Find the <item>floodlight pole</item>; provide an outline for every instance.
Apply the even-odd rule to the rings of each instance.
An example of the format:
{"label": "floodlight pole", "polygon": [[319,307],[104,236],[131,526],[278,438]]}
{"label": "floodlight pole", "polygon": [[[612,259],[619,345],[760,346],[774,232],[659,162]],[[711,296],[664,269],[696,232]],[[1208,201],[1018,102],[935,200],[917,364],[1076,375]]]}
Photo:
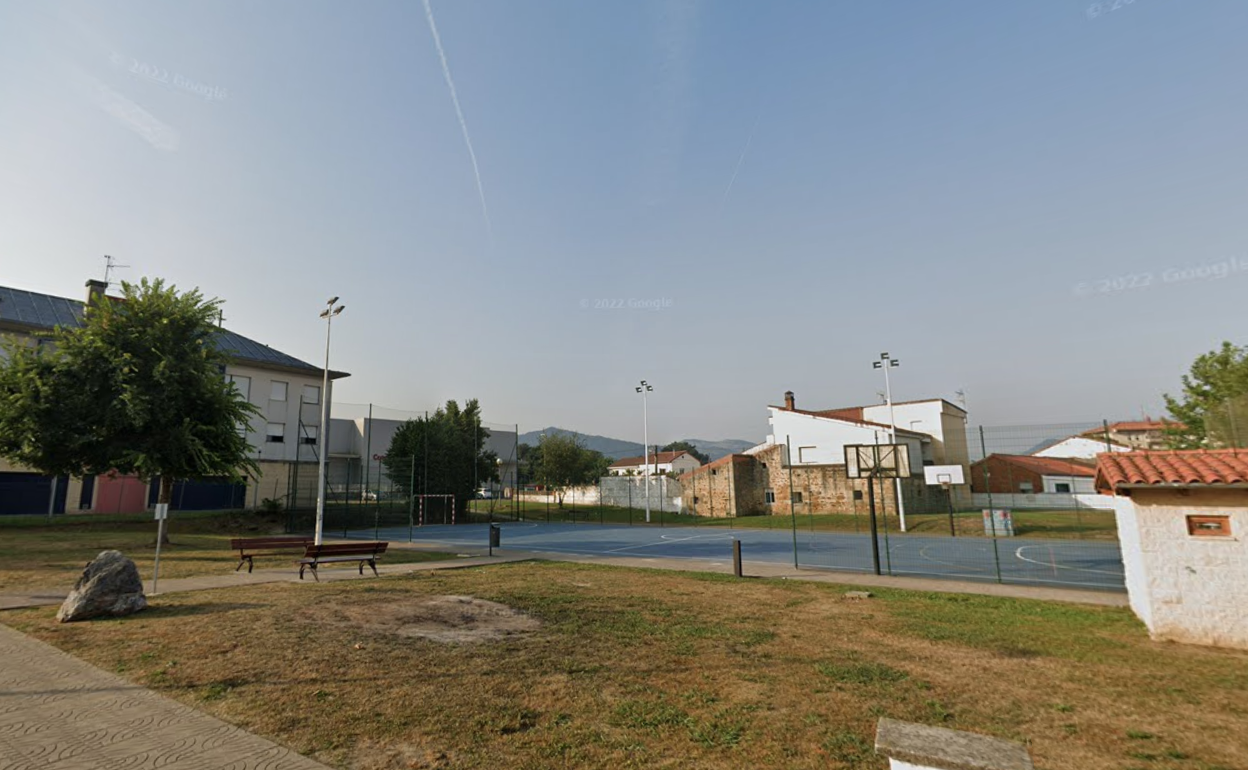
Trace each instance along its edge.
{"label": "floodlight pole", "polygon": [[[875,362],[872,368],[883,369],[886,383],[886,389],[885,394],[890,416],[889,429],[890,443],[897,444],[895,413],[891,393],[891,384],[889,376],[889,368],[901,366],[899,360],[891,358],[889,353],[885,352],[880,354],[880,360]],[[905,508],[902,494],[900,477],[896,477],[894,484],[901,532],[906,532]],[[907,444],[906,451],[910,449]]]}
{"label": "floodlight pole", "polygon": [[327,306],[319,315],[327,321],[326,334],[326,348],[321,395],[321,416],[319,428],[318,467],[318,489],[314,544],[318,546],[322,544],[322,537],[324,517],[326,477],[326,441],[328,417],[328,399],[330,344],[332,324],[332,318],[343,312],[344,305],[333,306],[340,299],[336,296],[327,302]]}
{"label": "floodlight pole", "polygon": [[653,387],[644,380],[640,380],[640,385],[635,388],[636,392],[641,393],[643,397],[643,461],[645,466],[644,479],[646,490],[645,502],[646,522],[651,523],[650,492],[649,480],[650,474],[648,432],[648,416],[647,393],[653,391]]}

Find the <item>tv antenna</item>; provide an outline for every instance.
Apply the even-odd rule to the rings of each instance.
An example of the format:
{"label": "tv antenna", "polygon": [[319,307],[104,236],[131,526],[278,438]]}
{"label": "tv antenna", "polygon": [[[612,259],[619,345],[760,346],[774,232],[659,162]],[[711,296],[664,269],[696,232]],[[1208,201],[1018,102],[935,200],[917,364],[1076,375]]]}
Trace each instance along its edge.
{"label": "tv antenna", "polygon": [[112,271],[119,269],[129,268],[131,266],[125,265],[117,264],[115,258],[105,254],[106,265],[104,281],[108,285]]}
{"label": "tv antenna", "polygon": [[963,409],[967,408],[966,407],[966,395],[964,389],[959,389],[954,392]]}

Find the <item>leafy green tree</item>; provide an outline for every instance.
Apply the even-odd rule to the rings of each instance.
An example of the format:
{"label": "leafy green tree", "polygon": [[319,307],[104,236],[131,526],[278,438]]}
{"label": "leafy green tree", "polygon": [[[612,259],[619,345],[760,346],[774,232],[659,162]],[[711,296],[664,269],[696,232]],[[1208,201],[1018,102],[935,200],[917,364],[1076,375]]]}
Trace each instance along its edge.
{"label": "leafy green tree", "polygon": [[138,284],[122,283],[122,298],[100,298],[87,307],[81,327],[59,328],[46,338],[8,341],[7,360],[0,361],[0,456],[50,475],[90,475],[111,472],[160,479],[159,502],[169,503],[174,481],[226,478],[239,483],[258,471],[243,428],[258,411],[223,376],[229,358],[215,343],[220,301],[205,299],[197,290],[181,293],[161,280],[143,280]]}
{"label": "leafy green tree", "polygon": [[535,450],[534,470],[537,482],[555,491],[559,507],[563,505],[564,496],[571,487],[596,483],[599,478],[606,474],[611,461],[600,452],[586,448],[583,441],[579,436],[564,434],[542,435]]}
{"label": "leafy green tree", "polygon": [[686,451],[702,464],[706,464],[710,462],[709,456],[703,453],[693,444],[687,441],[678,441],[667,444],[660,450],[665,452],[674,451]]}
{"label": "leafy green tree", "polygon": [[406,421],[396,429],[383,462],[387,475],[395,486],[405,494],[449,494],[454,496],[457,510],[464,510],[480,484],[498,479],[497,454],[484,448],[490,432],[481,426],[480,407],[477,399],[470,399],[462,409],[454,399],[430,415]]}
{"label": "leafy green tree", "polygon": [[1248,349],[1224,341],[1221,348],[1199,356],[1191,366],[1190,373],[1182,377],[1183,390],[1180,399],[1167,394],[1164,398],[1169,414],[1177,423],[1167,431],[1170,446],[1181,449],[1231,447],[1248,445]]}

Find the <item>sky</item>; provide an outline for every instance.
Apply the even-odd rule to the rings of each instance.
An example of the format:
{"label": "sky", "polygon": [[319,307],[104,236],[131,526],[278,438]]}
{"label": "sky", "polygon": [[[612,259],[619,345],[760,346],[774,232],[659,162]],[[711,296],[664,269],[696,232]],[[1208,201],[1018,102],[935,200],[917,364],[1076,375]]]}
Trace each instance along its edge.
{"label": "sky", "polygon": [[1240,0],[1019,0],[842,2],[449,0],[351,3],[279,0],[258,3],[0,2],[0,284],[82,298],[86,279],[103,277],[106,253],[125,266],[113,278],[158,277],[224,300],[227,327],[315,364],[324,353],[323,303],[336,294],[347,308],[333,325],[332,368],[347,371],[335,398],[413,411],[478,397],[486,419],[530,430],[552,426],[640,441],[644,412],[634,386],[647,379],[650,440],[764,438],[767,409],[793,389],[800,409],[879,403],[884,378],[871,364],[885,351],[902,363],[891,371],[894,400],[964,396],[972,424],[1010,425],[1158,416],[1195,357],[1227,341],[1244,344],[1248,287],[1248,154],[1245,150],[1248,5]]}

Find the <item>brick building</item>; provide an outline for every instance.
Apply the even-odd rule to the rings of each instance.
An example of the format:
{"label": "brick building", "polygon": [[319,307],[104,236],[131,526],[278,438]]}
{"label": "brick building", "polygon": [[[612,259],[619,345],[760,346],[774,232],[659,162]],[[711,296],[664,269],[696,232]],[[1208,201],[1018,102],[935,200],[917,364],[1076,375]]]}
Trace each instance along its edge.
{"label": "brick building", "polygon": [[1042,493],[1065,494],[1091,494],[1095,492],[1093,481],[1095,474],[1095,467],[1092,462],[1078,459],[1021,455],[993,454],[971,465],[970,478],[972,491],[976,493],[1009,494],[1033,494]]}

